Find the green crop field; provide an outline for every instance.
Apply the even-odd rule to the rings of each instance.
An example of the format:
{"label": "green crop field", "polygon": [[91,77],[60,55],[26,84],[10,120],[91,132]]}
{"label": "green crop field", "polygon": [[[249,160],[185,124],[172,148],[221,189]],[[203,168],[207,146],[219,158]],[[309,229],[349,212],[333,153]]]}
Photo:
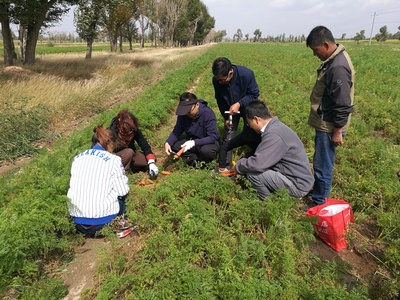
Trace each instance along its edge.
{"label": "green crop field", "polygon": [[[155,186],[147,188],[135,186],[144,174],[128,174],[132,189],[127,200],[128,216],[139,224],[140,244],[134,251],[120,247],[110,227],[105,229],[106,239],[111,241],[112,254],[103,257],[96,271],[97,285],[82,295],[83,299],[371,299],[394,299],[400,289],[400,184],[395,173],[400,167],[400,92],[399,43],[376,44],[370,45],[347,42],[346,46],[356,70],[355,112],[343,147],[338,148],[331,197],[348,201],[352,205],[356,222],[351,227],[346,252],[351,256],[356,249],[361,259],[375,263],[378,271],[367,273],[358,272],[352,263],[343,259],[325,259],[312,250],[319,245],[312,226],[301,209],[301,201],[280,192],[261,202],[244,179],[238,184],[207,169],[189,169],[181,161],[175,162],[172,175],[157,178]],[[217,114],[222,131],[222,119],[217,111],[211,79],[211,64],[216,57],[227,56],[236,64],[244,65],[254,70],[261,94],[271,111],[298,134],[312,160],[314,131],[307,124],[310,94],[320,62],[304,44],[273,44],[221,43],[206,49],[176,65],[166,65],[156,73],[151,73],[152,62],[121,56],[123,65],[118,65],[122,75],[116,78],[100,73],[113,67],[117,59],[113,56],[93,62],[71,61],[62,65],[70,72],[64,78],[47,64],[39,64],[31,68],[26,76],[0,73],[1,117],[0,139],[2,159],[11,159],[29,152],[34,157],[22,170],[5,174],[0,180],[0,296],[14,295],[19,299],[62,299],[67,293],[67,288],[56,272],[48,272],[49,262],[67,263],[75,246],[84,240],[75,233],[67,209],[70,165],[74,156],[89,147],[93,127],[98,124],[107,124],[120,108],[128,108],[138,117],[142,130],[161,157],[164,142],[171,129],[169,125],[180,94],[188,89],[207,101]],[[46,136],[54,122],[66,119],[70,111],[87,121],[68,136],[57,137],[51,147],[36,148],[35,142]],[[142,87],[129,101],[96,108],[99,99],[120,95],[122,90]],[[45,83],[57,86],[50,102],[35,100],[45,92]],[[18,90],[9,90],[22,83]],[[61,96],[72,91],[69,98]],[[94,84],[103,79],[107,80],[98,85]],[[241,156],[238,150],[235,160]]]}

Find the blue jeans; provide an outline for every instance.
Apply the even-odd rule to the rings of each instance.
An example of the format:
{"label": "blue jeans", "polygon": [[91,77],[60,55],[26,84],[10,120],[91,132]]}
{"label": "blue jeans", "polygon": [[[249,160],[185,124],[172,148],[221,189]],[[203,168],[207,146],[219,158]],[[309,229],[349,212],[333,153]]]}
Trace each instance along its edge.
{"label": "blue jeans", "polygon": [[[332,142],[332,132],[329,133],[316,130],[315,141],[315,150],[313,162],[314,175],[315,181],[312,193],[312,198],[313,202],[317,205],[323,204],[327,201],[325,199],[329,196],[332,183],[336,146]],[[345,132],[341,135],[345,136]]]}

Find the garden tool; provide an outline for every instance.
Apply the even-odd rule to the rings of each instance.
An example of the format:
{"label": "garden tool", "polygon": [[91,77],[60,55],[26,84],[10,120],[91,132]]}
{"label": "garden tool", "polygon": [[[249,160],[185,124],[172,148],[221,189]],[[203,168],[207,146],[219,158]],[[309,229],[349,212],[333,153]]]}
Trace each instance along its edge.
{"label": "garden tool", "polygon": [[[226,111],[223,113],[228,114],[229,114],[229,125],[228,132],[227,134],[224,142],[227,142],[233,138],[235,133],[233,129],[233,116],[234,115],[230,114],[230,111]],[[227,156],[227,165],[229,165],[231,164],[233,151],[231,150],[232,151],[228,151]],[[241,111],[237,112],[240,113],[240,112]]]}

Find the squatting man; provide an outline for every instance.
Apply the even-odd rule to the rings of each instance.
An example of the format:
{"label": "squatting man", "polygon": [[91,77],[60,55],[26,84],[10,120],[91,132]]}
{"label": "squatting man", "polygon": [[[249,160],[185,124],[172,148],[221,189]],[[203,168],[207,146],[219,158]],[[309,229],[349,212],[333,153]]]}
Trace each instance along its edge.
{"label": "squatting man", "polygon": [[241,158],[233,168],[233,172],[245,175],[257,192],[259,197],[263,200],[272,193],[280,189],[288,189],[290,196],[300,198],[306,196],[313,186],[314,182],[314,178],[310,166],[308,158],[303,145],[296,133],[276,117],[272,117],[263,101],[257,100],[248,105],[245,110],[245,117],[250,128],[261,135],[261,142],[256,149],[254,155],[247,158]]}

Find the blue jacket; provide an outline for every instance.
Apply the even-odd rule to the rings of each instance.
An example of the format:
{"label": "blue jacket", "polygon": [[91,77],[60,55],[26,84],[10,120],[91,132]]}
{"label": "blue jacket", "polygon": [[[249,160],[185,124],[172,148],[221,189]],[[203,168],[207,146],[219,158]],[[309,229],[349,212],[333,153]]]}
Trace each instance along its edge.
{"label": "blue jacket", "polygon": [[230,106],[239,101],[241,108],[240,106],[241,115],[244,116],[244,110],[249,103],[259,97],[259,89],[256,81],[255,76],[253,71],[243,66],[235,65],[231,65],[234,71],[233,76],[229,83],[230,84],[220,84],[213,76],[212,82],[214,86],[215,93],[215,97],[220,111],[225,120],[229,119],[229,115],[224,113],[224,112],[229,110]]}
{"label": "blue jacket", "polygon": [[188,139],[191,139],[195,141],[196,146],[200,146],[208,144],[212,144],[220,140],[219,133],[217,127],[216,118],[215,114],[212,109],[207,106],[207,102],[200,99],[199,112],[198,116],[193,119],[187,116],[177,116],[177,121],[175,126],[172,132],[169,136],[166,142],[171,146],[179,140],[184,133],[186,133]]}

